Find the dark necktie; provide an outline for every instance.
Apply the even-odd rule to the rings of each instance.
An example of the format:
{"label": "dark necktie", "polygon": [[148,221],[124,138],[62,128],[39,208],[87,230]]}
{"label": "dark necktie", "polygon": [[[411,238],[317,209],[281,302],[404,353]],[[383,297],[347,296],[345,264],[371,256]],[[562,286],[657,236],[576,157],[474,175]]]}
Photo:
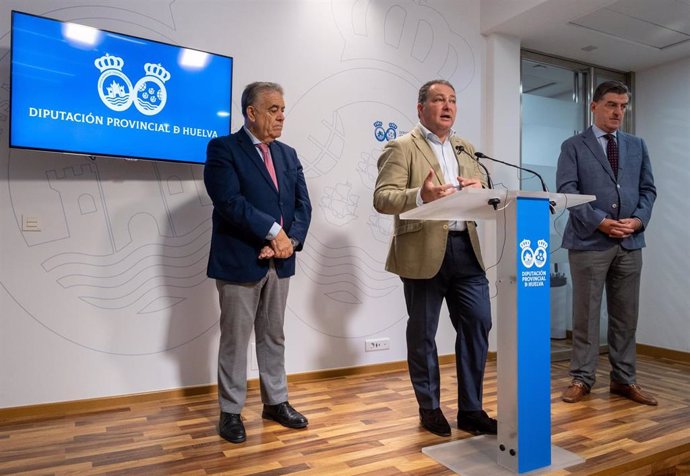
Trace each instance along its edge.
{"label": "dark necktie", "polygon": [[256,144],[260,151],[266,167],[272,179],[277,190],[278,188],[278,183],[276,173],[268,145],[264,143]]}
{"label": "dark necktie", "polygon": [[604,137],[608,140],[607,144],[606,151],[608,159],[614,174],[617,177],[619,158],[618,150],[618,146],[616,142],[615,136],[611,134],[606,134]]}

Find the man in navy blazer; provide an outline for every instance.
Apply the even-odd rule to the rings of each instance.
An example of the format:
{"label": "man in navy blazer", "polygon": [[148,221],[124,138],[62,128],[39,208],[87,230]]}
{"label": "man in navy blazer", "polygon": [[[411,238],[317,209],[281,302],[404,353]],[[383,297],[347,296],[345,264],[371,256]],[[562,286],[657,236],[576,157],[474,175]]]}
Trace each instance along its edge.
{"label": "man in navy blazer", "polygon": [[589,393],[595,382],[596,365],[598,360],[601,304],[604,287],[607,295],[609,360],[612,368],[610,374],[610,392],[643,404],[657,405],[655,398],[636,383],[636,345],[635,336],[638,318],[640,280],[642,264],[641,249],[645,246],[644,231],[648,226],[656,194],[648,151],[643,139],[619,131],[630,96],[628,88],[618,81],[606,81],[597,87],[591,105],[594,121],[593,127],[563,142],[557,169],[557,188],[560,193],[596,195],[594,202],[572,207],[564,233],[562,246],[568,250],[573,289],[573,325],[570,373],[572,380],[562,396],[563,401],[570,403],[578,402]]}
{"label": "man in navy blazer", "polygon": [[255,82],[247,86],[242,94],[241,105],[245,122],[243,128],[231,135],[212,139],[208,145],[204,176],[205,187],[213,203],[213,226],[207,276],[216,280],[221,309],[220,322],[221,333],[218,363],[218,389],[221,412],[218,434],[232,443],[240,443],[246,440],[246,432],[240,416],[246,397],[247,350],[252,329],[255,334],[263,409],[262,417],[292,428],[305,428],[308,424],[307,419],[289,404],[284,359],[284,338],[283,325],[290,278],[295,272],[295,252],[303,248],[311,218],[311,206],[302,167],[294,149],[276,140],[282,133],[285,107],[282,88],[277,83]]}

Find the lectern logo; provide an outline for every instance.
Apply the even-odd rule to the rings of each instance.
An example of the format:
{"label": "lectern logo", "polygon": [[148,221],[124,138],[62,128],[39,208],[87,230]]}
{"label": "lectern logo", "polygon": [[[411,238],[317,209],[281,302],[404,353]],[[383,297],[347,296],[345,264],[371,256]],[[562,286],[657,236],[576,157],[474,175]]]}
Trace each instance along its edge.
{"label": "lectern logo", "polygon": [[95,60],[94,64],[101,72],[98,83],[98,90],[101,100],[108,108],[119,112],[127,110],[132,104],[144,115],[151,116],[160,112],[164,107],[167,101],[167,91],[164,84],[172,75],[160,64],[148,63],[144,65],[145,76],[138,80],[134,88],[129,78],[121,71],[125,63],[121,57],[106,55]]}
{"label": "lectern logo", "polygon": [[547,255],[548,241],[540,239],[537,243],[537,248],[533,250],[531,247],[531,240],[524,239],[519,245],[522,250],[521,253],[521,262],[525,268],[533,268],[531,267],[541,268],[547,263]]}

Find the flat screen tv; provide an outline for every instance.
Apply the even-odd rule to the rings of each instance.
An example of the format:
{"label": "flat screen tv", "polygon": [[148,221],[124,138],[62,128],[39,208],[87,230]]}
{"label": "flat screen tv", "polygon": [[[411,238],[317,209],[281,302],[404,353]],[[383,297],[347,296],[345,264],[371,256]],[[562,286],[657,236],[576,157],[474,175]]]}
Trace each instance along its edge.
{"label": "flat screen tv", "polygon": [[233,58],[19,12],[12,11],[11,63],[10,147],[64,152],[94,156],[107,156],[194,163],[204,163],[206,146],[210,138],[230,133]]}

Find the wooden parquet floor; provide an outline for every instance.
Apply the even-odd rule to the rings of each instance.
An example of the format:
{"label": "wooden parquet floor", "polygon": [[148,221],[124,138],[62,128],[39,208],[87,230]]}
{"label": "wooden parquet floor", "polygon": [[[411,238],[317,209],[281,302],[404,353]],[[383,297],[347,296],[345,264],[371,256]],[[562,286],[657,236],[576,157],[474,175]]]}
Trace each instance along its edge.
{"label": "wooden parquet floor", "polygon": [[[294,383],[290,384],[290,402],[310,418],[310,427],[304,430],[291,430],[261,419],[261,406],[258,389],[251,389],[243,416],[248,434],[247,442],[237,445],[227,443],[217,435],[218,407],[215,394],[136,403],[100,410],[56,417],[26,418],[0,422],[0,474],[204,475],[209,474],[251,475],[449,475],[453,473],[421,453],[422,447],[470,437],[455,427],[451,438],[440,438],[420,429],[415,401],[406,371],[380,373]],[[690,364],[639,356],[639,383],[656,395],[660,404],[657,408],[642,406],[608,393],[608,362],[604,355],[600,360],[598,382],[589,398],[577,404],[566,404],[560,401],[560,392],[569,381],[566,361],[552,364],[552,405],[553,443],[585,458],[585,463],[551,474],[653,474],[654,466],[647,456],[685,446],[685,456],[674,456],[690,459]],[[453,428],[456,413],[454,364],[442,366],[442,407]],[[488,363],[485,386],[485,405],[491,415],[496,413],[496,361]]]}

